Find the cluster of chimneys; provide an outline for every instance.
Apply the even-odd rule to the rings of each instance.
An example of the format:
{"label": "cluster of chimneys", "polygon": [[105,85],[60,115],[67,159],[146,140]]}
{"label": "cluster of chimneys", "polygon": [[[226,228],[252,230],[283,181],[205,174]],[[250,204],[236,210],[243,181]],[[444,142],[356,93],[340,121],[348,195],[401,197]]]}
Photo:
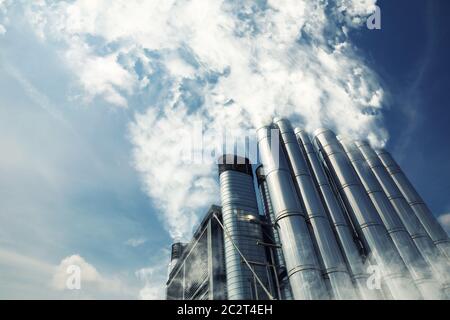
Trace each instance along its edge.
{"label": "cluster of chimneys", "polygon": [[[351,141],[338,137],[331,130],[323,129],[315,131],[312,141],[306,131],[293,128],[287,119],[274,119],[273,124],[261,128],[257,131],[259,155],[262,166],[256,170],[260,195],[266,216],[272,223],[273,245],[276,249],[274,263],[285,270],[287,286],[293,299],[446,299],[450,297],[450,274],[449,270],[450,242],[446,233],[390,154],[384,150],[375,150],[365,141]],[[266,284],[262,270],[257,267],[265,264],[264,252],[261,248],[261,228],[257,224],[245,222],[241,215],[258,217],[259,213],[253,181],[252,165],[247,161],[240,165],[219,164],[223,218],[228,293],[229,299],[249,299],[249,293],[246,286],[247,277],[257,278],[259,284],[264,290]],[[254,262],[252,270],[242,260]],[[177,255],[178,245],[173,248],[173,256]],[[274,132],[277,136],[274,144]]]}

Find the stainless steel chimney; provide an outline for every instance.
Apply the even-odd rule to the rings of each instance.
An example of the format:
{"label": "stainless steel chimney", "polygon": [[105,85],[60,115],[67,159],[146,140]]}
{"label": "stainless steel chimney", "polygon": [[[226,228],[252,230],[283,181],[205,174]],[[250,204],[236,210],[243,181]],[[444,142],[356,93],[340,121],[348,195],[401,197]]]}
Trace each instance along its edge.
{"label": "stainless steel chimney", "polygon": [[307,221],[311,224],[315,240],[324,265],[324,276],[329,279],[331,287],[331,296],[335,299],[355,299],[357,296],[354,290],[350,275],[348,271],[346,263],[341,251],[320,197],[317,191],[308,166],[300,148],[294,132],[289,121],[285,119],[277,119],[273,121],[279,129],[284,148],[298,194],[300,197],[300,201],[307,215]]}
{"label": "stainless steel chimney", "polygon": [[379,150],[377,153],[384,166],[385,166],[403,195],[406,199],[416,215],[435,244],[448,259],[450,259],[450,241],[448,236],[442,227],[438,222],[428,207],[408,179],[391,155],[386,150]]}
{"label": "stainless steel chimney", "polygon": [[406,200],[402,193],[377,155],[374,149],[366,141],[357,141],[356,146],[358,147],[378,181],[381,185],[384,191],[407,230],[411,236],[417,247],[424,258],[431,267],[435,277],[442,285],[448,297],[450,295],[450,289],[449,282],[450,273],[448,264],[446,259],[435,245],[432,240]]}
{"label": "stainless steel chimney", "polygon": [[[220,188],[222,207],[222,214],[224,230],[224,245],[228,300],[263,300],[268,299],[267,295],[254,274],[260,279],[266,288],[273,288],[268,271],[268,264],[265,249],[260,243],[264,242],[259,216],[256,195],[253,178],[252,167],[249,160],[232,155],[224,155],[219,164]],[[252,266],[253,272],[249,268],[248,264]],[[247,260],[245,264],[243,259]]]}
{"label": "stainless steel chimney", "polygon": [[264,211],[264,213],[267,219],[272,225],[272,233],[274,245],[273,249],[274,255],[274,262],[277,270],[276,275],[278,278],[281,293],[283,300],[292,300],[292,294],[288,278],[287,277],[287,271],[284,257],[279,233],[276,219],[271,200],[270,195],[268,188],[263,166],[259,166],[256,171],[257,179]]}
{"label": "stainless steel chimney", "polygon": [[338,187],[349,213],[351,218],[371,257],[380,270],[384,281],[394,299],[416,299],[420,298],[420,294],[411,279],[403,261],[398,252],[376,210],[369,198],[341,145],[332,131],[323,129],[316,131],[315,136],[316,141]]}
{"label": "stainless steel chimney", "polygon": [[324,299],[329,298],[324,280],[322,275],[312,239],[306,221],[306,215],[300,204],[284,153],[280,148],[279,131],[271,127],[267,126],[259,129],[257,133],[260,156],[264,167],[268,187],[277,223],[288,275],[294,299],[299,300]]}
{"label": "stainless steel chimney", "polygon": [[387,230],[412,277],[423,298],[428,299],[441,299],[444,297],[439,284],[433,277],[430,269],[425,260],[420,253],[409,233],[407,231],[381,186],[357,146],[351,141],[338,138],[363,185],[368,195],[378,212]]}
{"label": "stainless steel chimney", "polygon": [[367,300],[377,300],[382,298],[377,290],[370,290],[367,285],[368,277],[367,270],[370,265],[363,260],[360,250],[355,241],[352,227],[349,223],[345,213],[342,208],[331,186],[320,160],[308,134],[304,131],[300,129],[295,129],[295,133],[301,147],[302,151],[308,162],[315,181],[316,186],[320,192],[336,234],[350,270],[354,281],[359,292],[361,298]]}

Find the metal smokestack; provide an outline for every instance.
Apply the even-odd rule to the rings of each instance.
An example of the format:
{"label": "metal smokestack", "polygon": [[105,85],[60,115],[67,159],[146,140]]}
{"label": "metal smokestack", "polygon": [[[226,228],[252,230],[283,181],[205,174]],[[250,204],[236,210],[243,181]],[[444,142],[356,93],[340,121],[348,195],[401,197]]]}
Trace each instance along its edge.
{"label": "metal smokestack", "polygon": [[333,132],[329,130],[322,129],[315,132],[315,138],[319,147],[337,185],[354,224],[374,262],[381,270],[385,283],[394,299],[406,300],[417,299],[421,296],[408,276],[408,272],[402,259],[398,253],[383,223],[354,170],[349,160]]}
{"label": "metal smokestack", "polygon": [[[247,159],[231,155],[224,155],[219,165],[220,188],[222,205],[222,214],[224,230],[224,246],[227,284],[228,300],[264,300],[268,298],[255,276],[243,259],[245,258],[266,288],[273,288],[273,284],[269,284],[270,280],[268,276],[268,263],[264,247],[258,244],[263,242],[262,228],[259,217],[256,195],[253,180],[252,166]],[[237,251],[236,245],[242,255]]]}
{"label": "metal smokestack", "polygon": [[435,276],[443,286],[448,297],[450,293],[449,279],[450,273],[447,260],[436,246],[415,214],[398,187],[376,153],[366,141],[357,141],[356,145],[359,149],[367,162],[371,170],[381,185],[385,193],[389,199],[420,252],[424,258],[431,267]]}
{"label": "metal smokestack", "polygon": [[258,142],[261,159],[264,166],[267,184],[271,198],[274,212],[276,217],[276,222],[279,227],[279,233],[286,264],[289,279],[294,299],[299,300],[324,299],[329,298],[318,260],[316,254],[313,242],[306,221],[306,216],[300,204],[284,153],[280,148],[279,131],[272,127],[263,127],[258,130]]}
{"label": "metal smokestack", "polygon": [[332,296],[335,299],[355,299],[357,296],[354,291],[353,284],[340,248],[336,239],[321,199],[317,191],[308,166],[302,153],[293,130],[289,121],[284,119],[273,120],[280,130],[282,140],[291,171],[299,196],[307,215],[307,221],[311,224],[316,243],[324,265],[324,274],[330,281]]}
{"label": "metal smokestack", "polygon": [[428,207],[391,155],[386,150],[379,150],[377,153],[381,161],[388,171],[403,195],[406,199],[417,217],[435,244],[448,259],[450,259],[450,241],[447,234],[438,222]]}
{"label": "metal smokestack", "polygon": [[420,292],[425,299],[442,299],[443,295],[438,284],[433,278],[428,266],[419,251],[410,235],[407,231],[392,205],[383,190],[360,151],[353,142],[338,138],[347,154],[368,195],[378,212],[388,232],[411,275],[411,276]]}
{"label": "metal smokestack", "polygon": [[180,242],[177,242],[172,244],[171,253],[171,260],[169,264],[169,276],[170,274],[177,263],[179,259],[183,253],[186,245]]}
{"label": "metal smokestack", "polygon": [[278,272],[276,272],[280,283],[281,294],[285,300],[292,300],[292,294],[289,282],[287,276],[287,271],[284,257],[282,249],[281,244],[278,227],[276,221],[275,213],[274,213],[268,188],[266,180],[263,166],[259,166],[256,171],[257,178],[265,215],[272,225],[272,234],[274,243],[276,246],[273,251],[274,251],[274,262]]}
{"label": "metal smokestack", "polygon": [[346,214],[340,205],[333,190],[315,149],[311,142],[309,135],[304,131],[300,129],[295,129],[296,136],[300,144],[303,153],[307,159],[315,180],[316,186],[319,190],[327,210],[335,232],[339,241],[353,278],[360,295],[362,299],[369,300],[373,300],[382,299],[376,290],[370,290],[367,285],[367,281],[369,276],[366,271],[369,264],[365,265],[359,249],[354,239],[354,233],[346,218]]}

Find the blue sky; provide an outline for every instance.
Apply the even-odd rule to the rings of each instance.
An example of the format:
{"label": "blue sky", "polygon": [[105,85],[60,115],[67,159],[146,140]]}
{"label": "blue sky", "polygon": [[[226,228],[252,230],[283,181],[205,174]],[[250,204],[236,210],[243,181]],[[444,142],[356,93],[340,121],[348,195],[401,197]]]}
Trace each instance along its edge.
{"label": "blue sky", "polygon": [[[448,144],[449,52],[449,26],[445,18],[450,8],[447,1],[408,0],[378,1],[382,11],[382,31],[370,31],[354,18],[364,20],[373,1],[367,0],[367,8],[353,5],[351,0],[341,0],[350,9],[343,13],[333,6],[324,11],[310,7],[310,1],[287,1],[284,9],[269,1],[259,1],[255,4],[199,0],[181,9],[168,6],[142,8],[134,1],[128,1],[121,18],[113,8],[106,12],[103,8],[108,2],[64,1],[57,6],[50,6],[51,0],[35,5],[5,0],[0,4],[0,58],[0,255],[0,298],[76,298],[95,297],[156,298],[162,296],[169,248],[173,237],[186,236],[209,205],[218,201],[214,168],[209,165],[194,167],[187,173],[173,152],[181,142],[176,138],[165,140],[160,137],[197,120],[204,120],[208,130],[220,124],[235,129],[254,126],[262,119],[276,115],[288,116],[309,130],[326,124],[340,133],[358,135],[379,143],[389,136],[388,146],[437,216],[450,212],[449,191],[450,171],[446,160],[450,155]],[[81,264],[91,271],[87,287],[80,293],[60,290],[59,276],[68,262]],[[367,108],[374,110],[375,116],[360,115]],[[183,33],[177,23],[189,25],[189,32]],[[352,43],[351,48],[336,50],[339,45]],[[340,31],[343,24],[350,33],[347,37]],[[186,18],[186,12],[196,12],[193,18]],[[351,90],[340,90],[346,82]],[[267,30],[268,21],[275,27]],[[247,113],[258,114],[257,120]]]}
{"label": "blue sky", "polygon": [[450,148],[448,143],[450,111],[448,102],[450,98],[450,63],[447,58],[450,54],[450,26],[446,15],[450,10],[450,3],[446,1],[434,1],[410,0],[387,1],[378,1],[383,13],[382,30],[375,32],[365,31],[355,36],[355,41],[373,67],[381,76],[391,94],[389,109],[384,111],[387,128],[391,137],[387,147],[394,155],[423,197],[436,215],[450,212],[450,201],[448,196],[450,192],[450,171],[447,159],[450,155]]}

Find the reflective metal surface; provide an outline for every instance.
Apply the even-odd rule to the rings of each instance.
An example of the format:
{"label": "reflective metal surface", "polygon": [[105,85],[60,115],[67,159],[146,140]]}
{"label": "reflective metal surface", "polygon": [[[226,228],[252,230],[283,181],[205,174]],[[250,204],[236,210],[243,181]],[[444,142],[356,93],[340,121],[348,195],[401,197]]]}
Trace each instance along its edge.
{"label": "reflective metal surface", "polygon": [[421,296],[410,277],[405,265],[375,208],[367,194],[343,149],[332,131],[323,129],[316,131],[315,136],[316,141],[338,187],[354,225],[355,225],[373,262],[380,269],[384,282],[389,290],[391,295],[395,299],[420,299]]}
{"label": "reflective metal surface", "polygon": [[433,271],[435,278],[440,282],[449,297],[450,291],[449,280],[450,272],[447,260],[435,245],[423,226],[411,208],[400,190],[383,164],[373,148],[365,141],[357,141],[356,144],[371,170],[379,182],[401,220],[415,243],[421,254],[431,267]]}
{"label": "reflective metal surface", "polygon": [[264,284],[266,288],[274,287],[269,277],[268,268],[269,268],[264,247],[257,244],[263,242],[263,236],[259,218],[257,202],[255,190],[251,173],[251,165],[248,164],[250,170],[245,170],[251,174],[232,169],[220,170],[220,188],[221,194],[223,223],[227,234],[224,235],[224,246],[227,284],[228,300],[252,300],[267,299],[266,295],[247,265],[243,263],[241,256],[234,246],[235,243],[239,249],[247,260],[251,262],[253,269]]}
{"label": "reflective metal surface", "polygon": [[367,281],[369,276],[366,271],[370,264],[364,262],[360,250],[355,241],[355,236],[351,226],[330,184],[329,180],[308,134],[304,131],[300,129],[295,129],[295,133],[303,153],[307,160],[312,172],[316,186],[320,192],[323,202],[326,208],[331,222],[347,262],[348,266],[361,298],[367,300],[373,300],[380,299],[381,295],[375,290],[370,290],[367,285]]}
{"label": "reflective metal surface", "polygon": [[279,138],[272,139],[273,133],[279,133],[271,127],[263,127],[258,130],[258,142],[261,160],[264,166],[267,184],[271,198],[281,242],[289,279],[294,299],[299,300],[322,299],[328,299],[329,297],[322,275],[316,251],[306,221],[305,213],[302,208],[296,192],[294,183],[290,173],[284,152],[280,149]]}
{"label": "reflective metal surface", "polygon": [[433,277],[429,267],[420,253],[409,233],[407,231],[392,205],[359,149],[353,142],[343,139],[339,139],[351,163],[362,183],[369,197],[374,205],[395,245],[411,275],[417,287],[425,299],[441,299],[444,297],[439,284]]}
{"label": "reflective metal surface", "polygon": [[276,226],[276,218],[273,209],[272,205],[269,191],[267,185],[266,179],[263,166],[259,166],[256,172],[258,180],[258,184],[260,192],[263,205],[264,213],[272,225],[272,231],[273,243],[277,246],[273,248],[274,256],[274,260],[276,267],[277,271],[276,273],[278,277],[280,286],[281,295],[284,300],[292,300],[292,294],[288,278],[287,277],[287,271],[284,257],[281,245],[281,242],[278,230]]}
{"label": "reflective metal surface", "polygon": [[317,191],[307,163],[301,151],[296,137],[289,121],[284,119],[275,120],[275,125],[280,129],[281,137],[286,155],[287,160],[290,165],[291,171],[301,203],[307,215],[307,221],[311,224],[313,234],[324,268],[324,276],[329,279],[331,288],[331,297],[335,299],[355,299],[357,296],[353,288],[353,284],[340,248],[337,241],[320,197]]}
{"label": "reflective metal surface", "polygon": [[391,155],[386,150],[379,150],[377,153],[381,161],[388,171],[392,178],[419,220],[435,244],[446,257],[450,259],[450,241],[448,236],[442,227],[438,222],[406,176]]}

